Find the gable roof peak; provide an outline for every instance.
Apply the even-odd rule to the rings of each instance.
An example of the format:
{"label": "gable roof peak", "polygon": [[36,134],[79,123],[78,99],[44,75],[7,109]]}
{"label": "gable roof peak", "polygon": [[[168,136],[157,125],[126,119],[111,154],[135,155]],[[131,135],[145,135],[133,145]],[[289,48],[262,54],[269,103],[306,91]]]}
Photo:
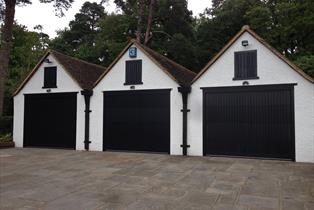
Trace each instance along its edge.
{"label": "gable roof peak", "polygon": [[215,63],[232,45],[246,32],[248,33],[255,39],[274,54],[276,56],[289,66],[292,69],[302,76],[304,78],[309,81],[309,82],[314,83],[314,78],[308,75],[299,67],[292,62],[282,54],[269,44],[252,30],[250,28],[248,25],[244,25],[240,31],[232,38],[230,40],[221,50],[217,53],[193,79],[192,84],[197,80]]}
{"label": "gable roof peak", "polygon": [[242,28],[242,30],[250,30],[250,26],[248,25],[244,25]]}
{"label": "gable roof peak", "polygon": [[13,95],[14,96],[18,94],[37,71],[48,56],[52,55],[56,60],[63,68],[76,83],[83,89],[88,89],[88,90],[92,89],[94,83],[98,78],[106,69],[105,67],[87,62],[61,53],[57,51],[51,49],[47,49],[44,55],[34,68],[28,75],[21,84],[16,90]]}
{"label": "gable roof peak", "polygon": [[196,75],[194,72],[173,61],[166,57],[160,54],[148,47],[140,43],[135,39],[131,39],[126,46],[116,58],[109,66],[105,72],[101,75],[95,83],[94,88],[106,75],[115,65],[122,57],[125,53],[133,44],[138,48],[151,60],[162,70],[171,78],[180,85],[183,86],[189,85],[193,79]]}

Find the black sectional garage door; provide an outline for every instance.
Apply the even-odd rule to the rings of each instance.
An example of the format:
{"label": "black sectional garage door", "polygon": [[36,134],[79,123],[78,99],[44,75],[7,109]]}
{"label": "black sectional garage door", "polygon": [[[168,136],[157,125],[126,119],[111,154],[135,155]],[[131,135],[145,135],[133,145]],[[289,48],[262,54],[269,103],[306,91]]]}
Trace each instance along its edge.
{"label": "black sectional garage door", "polygon": [[141,90],[137,91],[122,91],[104,92],[104,143],[103,149],[108,150],[144,151],[169,153],[170,149],[170,90]]}
{"label": "black sectional garage door", "polygon": [[76,125],[77,103],[77,93],[54,93],[52,94],[33,94],[25,95],[24,128],[24,146],[36,147],[59,148],[64,148],[75,149],[76,137]]}
{"label": "black sectional garage door", "polygon": [[217,155],[240,156],[288,159],[294,159],[294,106],[293,85],[274,85],[270,86],[249,86],[237,87],[203,88],[204,106],[204,155]]}

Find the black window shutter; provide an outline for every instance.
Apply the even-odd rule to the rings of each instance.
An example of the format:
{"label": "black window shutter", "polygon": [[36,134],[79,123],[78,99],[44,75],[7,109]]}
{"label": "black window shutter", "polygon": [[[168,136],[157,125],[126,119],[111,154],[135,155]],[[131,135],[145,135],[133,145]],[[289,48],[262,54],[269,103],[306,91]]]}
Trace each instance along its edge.
{"label": "black window shutter", "polygon": [[124,84],[126,85],[143,84],[142,81],[142,60],[134,60],[130,61],[126,61],[126,79]]}
{"label": "black window shutter", "polygon": [[234,79],[258,79],[257,74],[257,50],[250,50],[252,51],[247,51],[235,52],[234,55]]}
{"label": "black window shutter", "polygon": [[44,70],[44,87],[42,88],[55,88],[57,87],[56,83],[57,79],[57,67],[45,67]]}

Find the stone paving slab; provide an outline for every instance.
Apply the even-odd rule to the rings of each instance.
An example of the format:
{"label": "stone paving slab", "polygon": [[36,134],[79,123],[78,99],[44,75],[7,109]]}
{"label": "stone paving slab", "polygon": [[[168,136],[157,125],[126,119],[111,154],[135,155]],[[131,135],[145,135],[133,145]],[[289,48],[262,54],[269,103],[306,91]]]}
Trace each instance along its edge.
{"label": "stone paving slab", "polygon": [[132,210],[151,209],[166,210],[170,209],[187,210],[293,210],[314,210],[314,164],[297,163],[285,161],[265,160],[218,157],[191,157],[173,156],[158,154],[110,152],[89,152],[65,150],[25,148],[21,149],[0,149],[0,209],[23,209],[28,210],[32,209],[85,210]]}

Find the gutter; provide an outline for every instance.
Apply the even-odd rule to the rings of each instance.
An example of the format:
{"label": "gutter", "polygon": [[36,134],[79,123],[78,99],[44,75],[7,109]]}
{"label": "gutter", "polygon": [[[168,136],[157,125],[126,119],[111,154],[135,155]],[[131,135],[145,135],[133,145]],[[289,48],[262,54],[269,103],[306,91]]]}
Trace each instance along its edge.
{"label": "gutter", "polygon": [[92,142],[89,140],[89,136],[90,120],[90,111],[91,113],[90,106],[90,99],[93,94],[93,91],[91,90],[82,90],[80,94],[84,96],[85,104],[85,132],[84,147],[87,152],[89,149],[89,144]]}
{"label": "gutter", "polygon": [[191,146],[187,144],[187,115],[190,111],[188,108],[187,101],[188,103],[188,95],[191,91],[191,86],[180,86],[182,87],[178,87],[178,91],[182,94],[182,98],[183,106],[182,110],[181,110],[183,118],[183,136],[182,143],[181,148],[182,146],[182,152],[185,157],[187,154],[187,149]]}

